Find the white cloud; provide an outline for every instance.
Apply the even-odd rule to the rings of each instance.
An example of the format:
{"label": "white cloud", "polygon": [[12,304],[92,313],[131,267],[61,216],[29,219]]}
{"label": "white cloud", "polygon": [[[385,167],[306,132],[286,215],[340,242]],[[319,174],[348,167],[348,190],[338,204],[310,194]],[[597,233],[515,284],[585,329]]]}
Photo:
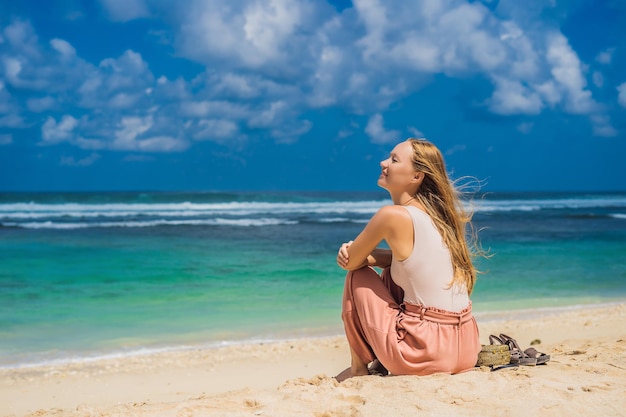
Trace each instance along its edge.
{"label": "white cloud", "polygon": [[556,106],[560,102],[562,98],[561,92],[559,88],[556,83],[552,80],[548,80],[542,84],[534,85],[533,88],[541,95],[542,99],[552,106]]}
{"label": "white cloud", "polygon": [[50,41],[51,46],[59,53],[66,58],[71,58],[76,55],[76,51],[74,47],[66,41],[58,38],[55,38]]}
{"label": "white cloud", "polygon": [[141,117],[134,116],[124,117],[119,121],[113,134],[114,138],[113,142],[108,145],[108,148],[113,150],[155,152],[178,152],[184,150],[188,147],[188,143],[181,139],[172,136],[160,134],[150,135],[149,132],[154,126],[154,117],[150,114],[149,116]]}
{"label": "white cloud", "polygon": [[38,39],[30,23],[19,20],[15,21],[4,29],[3,33],[6,40],[11,49],[19,50],[21,54],[31,59],[37,59],[41,57],[41,54],[38,47]]}
{"label": "white cloud", "polygon": [[421,139],[426,137],[423,132],[418,129],[414,127],[409,127],[408,129],[413,138]]}
{"label": "white cloud", "polygon": [[586,81],[582,73],[582,66],[578,57],[569,44],[566,38],[560,33],[549,34],[548,40],[547,59],[548,63],[551,67],[551,74],[563,93],[566,109],[574,113],[589,113],[595,110],[597,106],[591,95],[590,91],[586,90]]}
{"label": "white cloud", "polygon": [[292,37],[295,29],[300,25],[301,21],[304,17],[300,2],[288,0],[270,0],[265,2],[258,2],[252,3],[243,11],[244,23],[243,28],[246,39],[254,48],[263,61],[270,60],[274,60],[281,56],[282,47],[288,39]]}
{"label": "white cloud", "polygon": [[123,117],[119,123],[115,135],[115,139],[112,145],[114,149],[134,150],[136,147],[136,138],[150,129],[153,124],[153,116],[147,116],[145,117]]}
{"label": "white cloud", "polygon": [[4,69],[4,73],[7,78],[11,81],[15,80],[19,75],[22,69],[22,65],[20,61],[14,58],[10,57],[4,57],[3,59]]}
{"label": "white cloud", "polygon": [[[78,97],[78,105],[84,108],[92,108],[97,109],[101,108],[124,109],[135,108],[139,102],[147,98],[146,90],[154,86],[154,77],[147,64],[143,59],[141,55],[131,50],[127,50],[117,58],[108,58],[101,61],[97,68],[92,68],[83,75],[80,80],[80,85],[77,89]],[[144,106],[148,105],[147,101]]]}
{"label": "white cloud", "polygon": [[374,114],[368,121],[367,125],[365,129],[366,134],[370,137],[370,142],[377,144],[387,144],[396,142],[400,140],[400,132],[396,130],[385,130],[384,125],[383,116],[380,114]]}
{"label": "white cloud", "polygon": [[271,130],[271,134],[274,139],[279,143],[287,144],[296,142],[299,138],[310,130],[312,126],[311,122],[307,120],[293,120],[286,125],[280,126],[276,128]]}
{"label": "white cloud", "polygon": [[82,79],[92,66],[83,60],[75,59],[75,50],[69,43],[60,39],[53,39],[44,46],[40,44],[33,28],[29,22],[15,21],[3,30],[10,42],[4,44],[0,53],[0,74],[4,73],[6,82],[13,87],[28,92],[36,91],[48,93],[56,93],[70,90],[80,83]]}
{"label": "white cloud", "polygon": [[227,95],[231,95],[238,98],[243,98],[247,99],[259,96],[261,92],[261,84],[268,81],[266,81],[257,77],[255,78],[249,76],[245,76],[231,72],[227,72],[217,79],[216,80],[215,90]]}
{"label": "white cloud", "polygon": [[[213,118],[220,117],[236,119],[243,119],[252,116],[250,111],[240,104],[238,102],[202,100],[203,101],[185,101],[180,103],[180,112],[182,116],[193,118],[204,118],[209,116]],[[257,113],[257,117],[262,117],[262,114]]]}
{"label": "white cloud", "polygon": [[[173,56],[194,60],[206,66],[206,71],[193,77],[170,79],[153,71],[142,55],[133,49],[93,64],[80,57],[73,46],[63,39],[39,40],[30,22],[16,21],[0,30],[0,77],[15,94],[11,96],[0,88],[0,126],[40,126],[44,143],[68,142],[83,149],[147,152],[181,151],[191,144],[182,138],[219,141],[225,145],[246,139],[246,129],[254,129],[254,134],[283,142],[293,141],[311,129],[312,124],[302,116],[310,109],[335,106],[354,114],[371,116],[365,130],[375,143],[386,143],[400,139],[400,133],[383,127],[383,113],[394,103],[414,94],[437,77],[487,79],[493,84],[487,104],[490,111],[499,115],[538,114],[547,107],[579,114],[597,115],[599,110],[585,79],[586,67],[565,37],[534,18],[546,5],[524,15],[523,8],[501,1],[495,13],[482,3],[453,0],[410,2],[387,2],[380,0],[357,0],[340,14],[326,2],[287,0],[189,0],[184,7],[172,2],[140,0],[99,0],[104,11],[115,22],[155,16],[168,26]],[[59,122],[49,115],[50,110],[64,114],[82,114],[80,121],[61,118]],[[611,63],[614,48],[599,53],[595,60],[602,64]],[[618,102],[626,108],[626,86],[619,86]],[[589,74],[596,87],[603,83],[601,72]],[[610,123],[596,123],[597,131],[607,133]],[[480,101],[461,96],[468,104]]]}
{"label": "white cloud", "polygon": [[622,107],[626,107],[626,82],[624,82],[617,87],[618,95],[618,102]]}
{"label": "white cloud", "polygon": [[[248,67],[256,68],[286,62],[289,53],[297,53],[299,46],[306,46],[306,39],[297,32],[305,27],[316,28],[316,13],[311,3],[294,0],[238,1],[210,1],[195,0],[187,3],[177,40],[183,54],[201,62],[215,62],[214,57]],[[273,72],[289,72],[296,68],[284,67],[274,67]]]}
{"label": "white cloud", "polygon": [[89,166],[91,165],[100,158],[100,154],[95,153],[90,154],[90,155],[80,159],[77,159],[72,156],[66,157],[62,157],[60,163],[61,165],[72,166]]}
{"label": "white cloud", "polygon": [[507,48],[508,55],[507,59],[510,64],[507,69],[511,78],[522,80],[534,80],[540,72],[541,65],[539,56],[536,50],[536,46],[527,34],[514,21],[503,21],[499,29],[501,32],[500,39]]}
{"label": "white cloud", "polygon": [[132,150],[147,152],[178,152],[186,150],[189,145],[187,142],[178,138],[169,136],[154,136],[135,141],[135,146]]}
{"label": "white cloud", "polygon": [[74,130],[78,125],[78,120],[70,115],[64,115],[58,123],[54,118],[49,116],[41,129],[44,143],[56,143],[70,140],[74,134]]}
{"label": "white cloud", "polygon": [[613,137],[617,135],[617,131],[612,125],[608,116],[604,115],[592,115],[591,118],[593,129],[593,136]]}
{"label": "white cloud", "polygon": [[496,90],[493,94],[490,101],[490,108],[492,112],[502,114],[537,114],[541,111],[543,104],[539,94],[532,89],[524,85],[519,81],[504,79],[496,79]]}
{"label": "white cloud", "polygon": [[607,65],[611,63],[615,48],[608,48],[608,49],[599,53],[595,58],[597,62],[603,64]]}
{"label": "white cloud", "polygon": [[239,131],[237,124],[230,120],[212,119],[202,120],[198,123],[199,129],[194,135],[194,139],[201,140],[217,140],[230,138],[236,135]]}
{"label": "white cloud", "polygon": [[422,72],[433,73],[439,71],[442,64],[440,55],[441,51],[438,45],[426,37],[421,38],[417,33],[409,33],[404,40],[393,47],[390,53],[393,58],[396,62],[405,61],[407,65],[416,70]]}
{"label": "white cloud", "polygon": [[127,109],[132,107],[144,96],[141,93],[137,94],[131,94],[124,92],[120,92],[110,98],[107,102],[108,107],[112,108],[121,109]]}
{"label": "white cloud", "polygon": [[276,101],[271,103],[263,110],[258,112],[251,116],[248,123],[251,127],[259,128],[270,127],[278,121],[283,119],[283,115],[288,109],[288,103],[281,101]]}

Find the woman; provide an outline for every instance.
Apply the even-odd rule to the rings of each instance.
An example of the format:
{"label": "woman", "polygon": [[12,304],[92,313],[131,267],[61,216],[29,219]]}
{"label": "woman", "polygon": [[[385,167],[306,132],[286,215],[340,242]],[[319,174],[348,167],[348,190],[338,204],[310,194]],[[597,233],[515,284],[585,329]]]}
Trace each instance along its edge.
{"label": "woman", "polygon": [[[470,248],[465,238],[465,230],[471,218],[465,214],[454,187],[448,178],[441,153],[433,144],[425,140],[410,139],[397,145],[386,160],[381,162],[382,171],[377,184],[389,192],[393,205],[382,207],[371,219],[355,240],[341,244],[336,261],[347,272],[343,300],[342,317],[351,352],[351,366],[335,377],[339,382],[351,377],[378,373],[400,375],[425,375],[440,372],[453,374],[468,370],[475,366],[481,347],[476,323],[471,311],[470,295],[476,278],[476,271],[472,263]],[[384,240],[390,249],[376,248]],[[385,268],[380,276],[372,267]]]}

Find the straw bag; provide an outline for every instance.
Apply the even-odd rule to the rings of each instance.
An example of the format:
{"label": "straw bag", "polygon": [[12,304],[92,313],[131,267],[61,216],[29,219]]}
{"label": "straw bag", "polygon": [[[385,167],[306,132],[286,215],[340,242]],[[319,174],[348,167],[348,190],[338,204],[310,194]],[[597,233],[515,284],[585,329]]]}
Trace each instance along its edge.
{"label": "straw bag", "polygon": [[511,352],[509,346],[500,344],[496,345],[490,344],[492,345],[482,345],[482,348],[478,355],[476,366],[493,366],[508,365],[511,361]]}

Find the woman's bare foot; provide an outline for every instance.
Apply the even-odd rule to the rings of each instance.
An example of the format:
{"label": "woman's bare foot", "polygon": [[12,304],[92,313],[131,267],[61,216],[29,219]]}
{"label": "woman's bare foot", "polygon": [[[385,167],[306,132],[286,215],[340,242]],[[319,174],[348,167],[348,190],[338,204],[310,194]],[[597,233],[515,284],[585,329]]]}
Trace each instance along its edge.
{"label": "woman's bare foot", "polygon": [[347,379],[358,376],[362,376],[369,375],[369,372],[366,367],[364,370],[362,369],[355,371],[353,371],[352,367],[348,367],[337,375],[335,378],[338,382],[342,382],[346,380]]}
{"label": "woman's bare foot", "polygon": [[377,359],[375,359],[371,364],[369,368],[369,373],[373,375],[377,375],[386,376],[390,373],[388,371],[381,362]]}

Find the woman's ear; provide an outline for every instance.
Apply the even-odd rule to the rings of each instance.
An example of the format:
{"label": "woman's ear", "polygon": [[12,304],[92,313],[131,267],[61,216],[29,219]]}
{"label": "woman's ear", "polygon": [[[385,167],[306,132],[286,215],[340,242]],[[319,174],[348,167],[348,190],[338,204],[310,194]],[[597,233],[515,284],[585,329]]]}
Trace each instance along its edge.
{"label": "woman's ear", "polygon": [[415,173],[413,181],[414,183],[421,184],[424,178],[424,173],[419,171]]}

